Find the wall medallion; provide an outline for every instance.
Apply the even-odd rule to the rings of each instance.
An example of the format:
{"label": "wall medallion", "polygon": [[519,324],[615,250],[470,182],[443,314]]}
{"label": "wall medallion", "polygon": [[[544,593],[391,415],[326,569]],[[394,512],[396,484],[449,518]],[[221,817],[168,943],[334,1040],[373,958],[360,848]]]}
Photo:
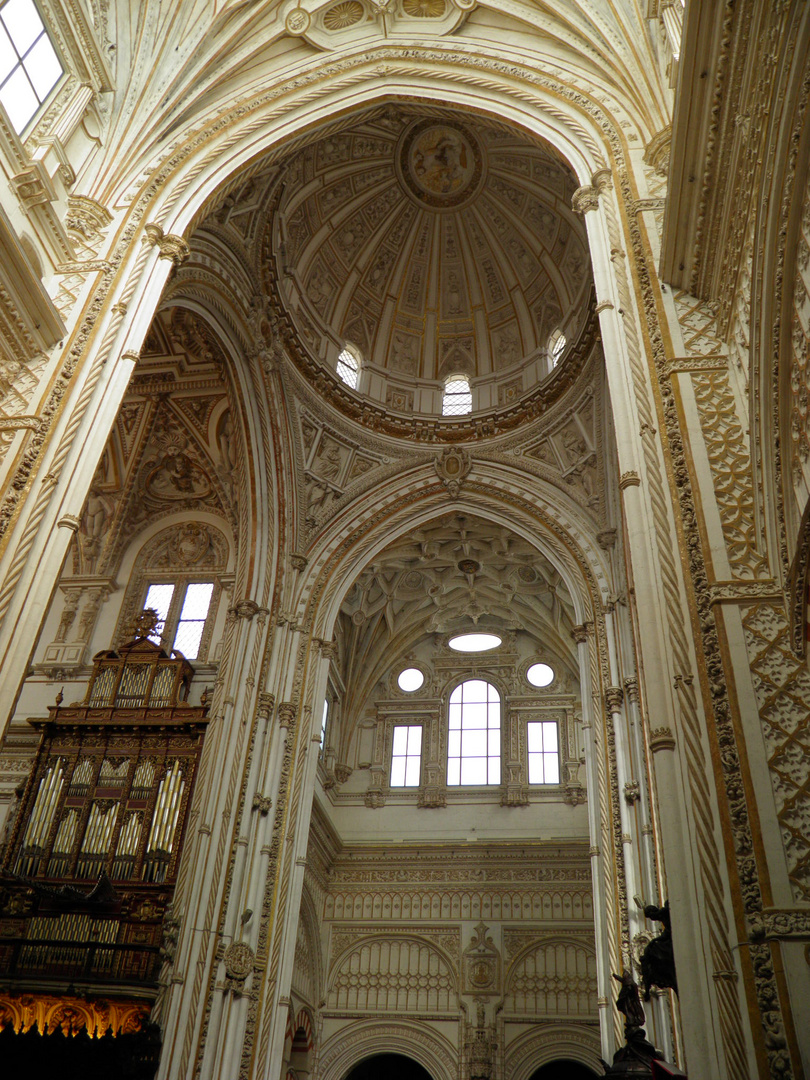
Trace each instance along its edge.
{"label": "wall medallion", "polygon": [[427,118],[416,122],[406,129],[400,142],[397,155],[397,171],[405,190],[419,204],[435,210],[455,209],[473,199],[479,193],[485,174],[483,151],[479,143],[468,128],[458,123]]}

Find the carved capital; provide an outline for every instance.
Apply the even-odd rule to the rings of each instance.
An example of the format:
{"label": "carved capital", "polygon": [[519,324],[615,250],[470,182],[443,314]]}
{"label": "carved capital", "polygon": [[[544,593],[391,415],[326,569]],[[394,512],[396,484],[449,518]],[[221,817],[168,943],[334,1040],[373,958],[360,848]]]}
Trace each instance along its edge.
{"label": "carved capital", "polygon": [[662,726],[651,731],[650,736],[650,747],[653,753],[664,750],[674,750],[676,744],[674,736],[670,728],[666,726]]}
{"label": "carved capital", "polygon": [[150,246],[157,246],[159,250],[159,258],[171,260],[176,267],[180,266],[189,258],[190,252],[188,244],[183,237],[172,234],[165,234],[159,225],[149,222],[145,227],[145,233],[144,242]]}
{"label": "carved capital", "polygon": [[610,528],[597,533],[597,542],[603,550],[611,550],[615,545],[617,534],[617,530],[614,528]]}
{"label": "carved capital", "polygon": [[624,785],[624,797],[627,803],[632,805],[640,799],[640,782],[633,780],[628,780]]}
{"label": "carved capital", "polygon": [[254,795],[252,803],[252,810],[259,810],[261,817],[266,817],[272,807],[272,801],[270,797],[258,793]]}
{"label": "carved capital", "polygon": [[666,178],[668,174],[670,157],[672,128],[668,125],[650,138],[645,147],[643,161],[652,167],[655,173],[660,176]]}
{"label": "carved capital", "polygon": [[353,771],[351,767],[344,763],[337,763],[334,767],[334,773],[335,779],[338,784],[343,784],[349,779]]}
{"label": "carved capital", "polygon": [[624,688],[628,701],[638,704],[640,700],[639,695],[638,680],[634,677],[630,677],[624,680]]}
{"label": "carved capital", "polygon": [[257,714],[260,718],[269,719],[275,703],[275,699],[274,695],[268,692],[259,692],[257,700]]}
{"label": "carved capital", "polygon": [[57,522],[57,527],[62,528],[66,528],[74,532],[78,532],[80,525],[80,519],[74,515],[66,514],[60,517]]}
{"label": "carved capital", "polygon": [[571,202],[573,211],[578,214],[584,215],[589,212],[599,209],[599,189],[588,185],[579,187],[573,194]]}
{"label": "carved capital", "polygon": [[319,650],[324,659],[333,660],[337,658],[337,643],[334,641],[328,641],[318,638],[314,638],[313,643]]}
{"label": "carved capital", "polygon": [[249,621],[258,615],[267,615],[267,609],[260,607],[255,601],[248,599],[244,599],[239,601],[232,607],[227,610],[229,614],[233,613],[236,617],[245,619]]}
{"label": "carved capital", "polygon": [[586,796],[582,784],[578,782],[566,784],[564,790],[563,801],[567,804],[574,807],[586,803]]}
{"label": "carved capital", "polygon": [[588,622],[574,626],[571,631],[571,635],[574,641],[578,644],[583,644],[587,642],[589,634],[593,626]]}
{"label": "carved capital", "polygon": [[592,184],[597,190],[599,194],[611,189],[613,181],[611,169],[603,168],[593,173],[592,178]]}
{"label": "carved capital", "polygon": [[641,482],[639,474],[634,471],[627,471],[622,473],[619,482],[620,491],[630,487],[640,486]]}
{"label": "carved capital", "polygon": [[611,713],[620,712],[624,698],[624,694],[622,688],[618,686],[611,686],[605,689],[605,700],[608,708]]}
{"label": "carved capital", "polygon": [[282,702],[278,707],[277,714],[280,728],[290,728],[294,726],[296,720],[297,710],[295,704],[288,702]]}
{"label": "carved capital", "polygon": [[297,571],[303,571],[308,564],[308,559],[303,554],[297,553],[292,553],[289,557],[291,566]]}

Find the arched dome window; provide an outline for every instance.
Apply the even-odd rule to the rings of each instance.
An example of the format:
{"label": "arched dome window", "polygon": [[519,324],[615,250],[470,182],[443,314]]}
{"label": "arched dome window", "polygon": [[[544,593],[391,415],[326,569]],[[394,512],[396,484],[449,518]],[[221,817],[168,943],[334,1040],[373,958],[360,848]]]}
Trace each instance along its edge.
{"label": "arched dome window", "polygon": [[338,377],[347,385],[352,389],[356,389],[358,384],[360,369],[360,361],[359,354],[355,348],[347,344],[339,354],[336,368]]}
{"label": "arched dome window", "polygon": [[548,347],[551,360],[551,364],[552,368],[556,367],[565,349],[568,340],[558,327],[550,336]]}
{"label": "arched dome window", "polygon": [[447,785],[492,785],[501,783],[501,698],[496,688],[488,682],[480,679],[468,679],[458,685],[450,695],[448,713],[448,746]]}
{"label": "arched dome window", "polygon": [[472,410],[472,394],[468,377],[463,374],[455,374],[448,377],[445,383],[442,402],[442,416],[456,416],[469,414]]}

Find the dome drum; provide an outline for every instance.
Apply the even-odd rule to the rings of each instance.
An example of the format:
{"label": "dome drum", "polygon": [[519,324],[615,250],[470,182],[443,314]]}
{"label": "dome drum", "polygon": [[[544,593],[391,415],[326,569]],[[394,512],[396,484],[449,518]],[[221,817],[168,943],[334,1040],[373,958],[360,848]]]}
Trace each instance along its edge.
{"label": "dome drum", "polygon": [[480,413],[511,406],[547,380],[558,379],[549,345],[555,332],[562,331],[572,352],[587,323],[592,281],[584,222],[571,210],[570,199],[578,181],[552,149],[511,129],[468,113],[388,106],[374,110],[360,123],[317,140],[295,154],[286,167],[284,189],[265,238],[267,295],[275,293],[292,331],[315,366],[335,372],[339,353],[350,344],[363,360],[357,392],[392,413],[439,417],[444,380],[457,373],[468,376],[473,392],[473,411]]}

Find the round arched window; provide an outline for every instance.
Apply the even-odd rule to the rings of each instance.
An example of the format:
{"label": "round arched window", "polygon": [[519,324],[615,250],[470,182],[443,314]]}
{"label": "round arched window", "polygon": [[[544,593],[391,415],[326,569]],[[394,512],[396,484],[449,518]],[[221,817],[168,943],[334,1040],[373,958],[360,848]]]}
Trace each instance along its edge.
{"label": "round arched window", "polygon": [[448,713],[448,764],[447,785],[498,785],[501,780],[501,701],[499,692],[492,684],[480,679],[469,679],[458,685],[450,695]]}
{"label": "round arched window", "polygon": [[339,378],[352,389],[356,389],[358,384],[360,365],[359,353],[353,346],[346,344],[338,357],[336,372]]}
{"label": "round arched window", "polygon": [[565,349],[568,340],[558,327],[551,335],[548,346],[552,367],[556,367]]}
{"label": "round arched window", "polygon": [[472,410],[472,396],[469,378],[463,374],[457,374],[449,377],[445,383],[442,404],[442,416],[455,416],[469,414]]}

